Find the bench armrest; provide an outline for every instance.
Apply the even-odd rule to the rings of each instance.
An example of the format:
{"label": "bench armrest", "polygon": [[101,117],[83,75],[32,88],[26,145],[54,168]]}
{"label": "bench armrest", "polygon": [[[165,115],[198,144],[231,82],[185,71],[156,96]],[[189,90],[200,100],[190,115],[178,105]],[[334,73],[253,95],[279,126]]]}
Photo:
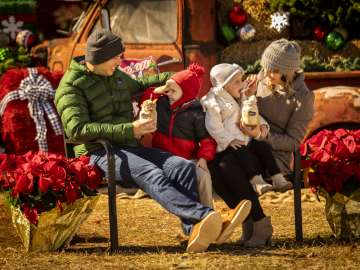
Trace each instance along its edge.
{"label": "bench armrest", "polygon": [[73,140],[65,138],[64,137],[65,147],[65,151],[67,158],[68,156],[68,151],[66,145],[69,144],[77,145],[78,144],[101,144],[104,149],[105,149],[107,156],[112,155],[113,155],[112,146],[110,142],[106,140],[102,139],[98,139],[90,141],[78,140]]}

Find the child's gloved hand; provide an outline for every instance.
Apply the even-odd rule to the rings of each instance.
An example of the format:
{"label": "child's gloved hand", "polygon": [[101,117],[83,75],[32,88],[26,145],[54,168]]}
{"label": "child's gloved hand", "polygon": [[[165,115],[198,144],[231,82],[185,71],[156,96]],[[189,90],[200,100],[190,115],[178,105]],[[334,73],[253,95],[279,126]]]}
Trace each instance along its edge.
{"label": "child's gloved hand", "polygon": [[235,139],[231,141],[229,145],[231,147],[236,150],[236,149],[240,148],[245,145],[245,142],[237,139]]}
{"label": "child's gloved hand", "polygon": [[207,162],[206,159],[202,158],[200,158],[197,162],[196,166],[201,168],[206,171],[209,171],[207,166]]}

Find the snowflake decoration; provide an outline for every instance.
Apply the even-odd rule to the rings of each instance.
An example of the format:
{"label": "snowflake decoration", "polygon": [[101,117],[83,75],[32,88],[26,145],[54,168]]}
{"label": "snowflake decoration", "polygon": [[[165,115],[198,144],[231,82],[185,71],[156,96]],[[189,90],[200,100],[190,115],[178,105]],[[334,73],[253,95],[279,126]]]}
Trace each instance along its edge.
{"label": "snowflake decoration", "polygon": [[13,39],[17,38],[16,37],[16,34],[21,31],[21,27],[23,26],[23,22],[21,21],[16,21],[14,16],[10,16],[8,22],[7,20],[3,20],[1,23],[3,26],[4,27],[3,30],[4,33],[10,33],[10,37]]}
{"label": "snowflake decoration", "polygon": [[275,28],[278,32],[280,32],[285,28],[289,26],[289,12],[276,12],[271,15],[271,28]]}

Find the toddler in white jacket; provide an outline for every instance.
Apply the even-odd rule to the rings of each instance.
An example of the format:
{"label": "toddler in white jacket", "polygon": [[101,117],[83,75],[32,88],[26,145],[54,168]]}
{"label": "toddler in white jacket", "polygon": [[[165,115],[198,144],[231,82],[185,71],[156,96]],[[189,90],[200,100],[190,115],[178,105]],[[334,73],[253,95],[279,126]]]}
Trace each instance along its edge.
{"label": "toddler in white jacket", "polygon": [[[242,103],[247,97],[243,94],[248,88],[248,82],[242,80],[245,71],[238,65],[234,64],[223,63],[214,66],[211,70],[210,76],[213,87],[209,90],[208,94],[200,100],[206,112],[205,121],[206,127],[210,135],[214,138],[217,143],[217,152],[232,152],[237,159],[233,161],[241,165],[255,191],[260,195],[272,190],[283,192],[291,188],[293,184],[285,179],[276,163],[270,147],[267,143],[261,140],[266,137],[269,131],[269,126],[261,116],[259,120],[259,126],[255,129],[258,133],[253,138],[243,133],[240,128],[241,122],[241,113]],[[266,170],[270,174],[273,186],[264,180],[262,175]]]}

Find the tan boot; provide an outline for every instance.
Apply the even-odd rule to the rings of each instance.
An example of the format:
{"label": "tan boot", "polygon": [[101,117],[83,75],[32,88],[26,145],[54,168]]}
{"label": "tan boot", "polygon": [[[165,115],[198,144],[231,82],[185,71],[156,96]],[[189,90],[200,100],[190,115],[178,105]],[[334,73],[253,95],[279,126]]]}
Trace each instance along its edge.
{"label": "tan boot", "polygon": [[271,178],[273,185],[274,190],[282,193],[292,188],[293,186],[291,182],[287,181],[283,175],[284,174],[279,173],[271,176]]}
{"label": "tan boot", "polygon": [[252,218],[250,217],[248,217],[244,223],[242,225],[242,235],[240,239],[238,240],[238,244],[242,245],[252,237],[253,231],[254,222]]}
{"label": "tan boot", "polygon": [[255,175],[250,181],[251,184],[256,193],[260,196],[267,192],[271,191],[273,190],[273,186],[269,184],[265,181],[261,175]]}
{"label": "tan boot", "polygon": [[188,241],[188,245],[186,251],[190,253],[191,252],[202,252],[206,250],[210,244],[216,240],[220,234],[222,226],[222,221],[221,216],[218,212],[212,211],[207,216],[194,226],[192,230]]}
{"label": "tan boot", "polygon": [[222,230],[217,240],[216,239],[216,243],[220,244],[225,242],[231,235],[234,231],[237,226],[243,223],[244,220],[246,219],[250,212],[251,208],[251,201],[247,200],[242,200],[236,207],[236,208],[232,210],[230,215],[223,221],[222,226]]}
{"label": "tan boot", "polygon": [[271,239],[273,231],[273,230],[270,217],[264,217],[264,218],[258,221],[254,222],[253,231],[252,237],[247,241],[244,244],[245,247],[257,247],[266,245],[271,244]]}

